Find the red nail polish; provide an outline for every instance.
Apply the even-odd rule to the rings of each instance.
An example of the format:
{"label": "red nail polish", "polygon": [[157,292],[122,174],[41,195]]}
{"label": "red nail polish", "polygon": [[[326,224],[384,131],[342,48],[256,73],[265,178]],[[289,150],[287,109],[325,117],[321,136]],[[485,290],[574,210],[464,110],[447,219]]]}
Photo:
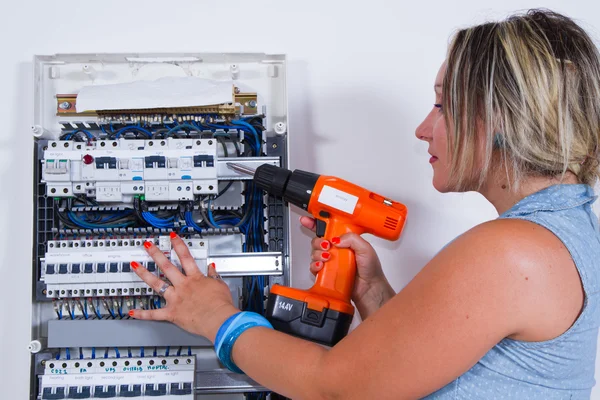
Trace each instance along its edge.
{"label": "red nail polish", "polygon": [[336,244],[340,244],[341,241],[339,237],[335,237],[331,239],[331,241],[332,243],[338,245]]}
{"label": "red nail polish", "polygon": [[145,241],[147,242],[144,242],[144,246],[147,250],[148,249],[152,246],[152,243],[149,241]]}
{"label": "red nail polish", "polygon": [[128,314],[129,314],[130,317],[133,316],[134,312],[133,310],[130,310]]}
{"label": "red nail polish", "polygon": [[171,232],[170,233],[170,238],[173,239],[177,237],[177,234],[173,231]]}
{"label": "red nail polish", "polygon": [[328,250],[329,248],[329,243],[327,241],[323,241],[321,244],[321,248],[324,250]]}
{"label": "red nail polish", "polygon": [[209,267],[216,268],[216,267],[215,263],[211,263],[210,265],[209,263]]}
{"label": "red nail polish", "polygon": [[133,260],[130,264],[131,268],[133,268],[135,271],[138,267],[139,269],[140,264],[134,261]]}
{"label": "red nail polish", "polygon": [[330,257],[330,253],[326,252],[323,252],[322,254],[322,258],[326,259],[327,261]]}
{"label": "red nail polish", "polygon": [[322,262],[318,261],[320,262],[316,262],[316,267],[321,268],[322,264]]}

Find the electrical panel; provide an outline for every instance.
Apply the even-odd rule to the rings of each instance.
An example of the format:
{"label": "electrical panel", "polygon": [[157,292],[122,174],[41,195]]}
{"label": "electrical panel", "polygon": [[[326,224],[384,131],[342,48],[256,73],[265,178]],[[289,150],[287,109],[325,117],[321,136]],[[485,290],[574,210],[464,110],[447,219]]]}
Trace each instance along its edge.
{"label": "electrical panel", "polygon": [[35,56],[35,96],[33,134],[35,206],[34,211],[33,286],[31,345],[31,399],[137,398],[194,399],[207,395],[236,393],[237,398],[276,398],[245,375],[234,374],[221,365],[208,339],[187,333],[171,323],[129,319],[128,310],[137,308],[154,309],[164,307],[166,302],[132,272],[129,262],[137,261],[162,280],[165,276],[143,248],[143,242],[152,241],[177,267],[181,268],[168,234],[174,230],[184,239],[201,272],[213,261],[240,309],[264,313],[265,295],[273,284],[289,285],[289,211],[282,199],[264,194],[250,179],[227,167],[230,161],[253,168],[266,164],[288,167],[288,122],[285,83],[286,63],[283,54],[90,54]]}

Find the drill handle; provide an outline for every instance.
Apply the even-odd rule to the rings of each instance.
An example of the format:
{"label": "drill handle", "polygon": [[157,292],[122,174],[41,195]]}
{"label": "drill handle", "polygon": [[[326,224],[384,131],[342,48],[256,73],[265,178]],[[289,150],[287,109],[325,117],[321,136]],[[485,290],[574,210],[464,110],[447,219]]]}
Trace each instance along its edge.
{"label": "drill handle", "polygon": [[[324,267],[317,274],[315,284],[310,290],[347,303],[351,303],[350,302],[354,286],[354,282],[356,274],[356,262],[354,252],[348,248],[340,248],[333,246],[329,249],[330,259],[324,263]],[[344,234],[353,232],[359,234],[363,233],[362,229],[342,220],[332,217],[325,220],[317,219],[317,232],[318,236],[322,236],[329,241],[335,237],[339,237]],[[325,235],[318,235],[322,232]],[[318,228],[324,228],[324,231]]]}

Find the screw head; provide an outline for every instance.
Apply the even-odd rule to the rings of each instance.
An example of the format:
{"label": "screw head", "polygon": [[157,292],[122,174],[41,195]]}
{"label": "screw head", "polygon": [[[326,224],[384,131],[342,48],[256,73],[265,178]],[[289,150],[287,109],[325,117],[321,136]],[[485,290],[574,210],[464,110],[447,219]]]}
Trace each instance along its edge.
{"label": "screw head", "polygon": [[55,142],[54,141],[51,145],[51,147],[57,147],[57,143]]}
{"label": "screw head", "polygon": [[63,110],[67,110],[71,109],[72,105],[70,102],[66,101],[59,104],[59,108]]}
{"label": "screw head", "polygon": [[247,105],[249,106],[247,107],[254,108],[255,108],[257,104],[258,103],[254,100],[250,100],[252,101],[249,101]]}

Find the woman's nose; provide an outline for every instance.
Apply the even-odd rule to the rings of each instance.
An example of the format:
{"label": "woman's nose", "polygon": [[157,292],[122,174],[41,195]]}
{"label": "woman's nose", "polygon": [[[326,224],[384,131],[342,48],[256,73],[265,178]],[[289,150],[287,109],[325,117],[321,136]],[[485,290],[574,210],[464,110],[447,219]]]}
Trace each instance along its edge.
{"label": "woman's nose", "polygon": [[432,140],[432,135],[433,125],[431,122],[431,115],[428,115],[422,123],[416,128],[415,135],[419,140],[421,140],[429,142]]}

